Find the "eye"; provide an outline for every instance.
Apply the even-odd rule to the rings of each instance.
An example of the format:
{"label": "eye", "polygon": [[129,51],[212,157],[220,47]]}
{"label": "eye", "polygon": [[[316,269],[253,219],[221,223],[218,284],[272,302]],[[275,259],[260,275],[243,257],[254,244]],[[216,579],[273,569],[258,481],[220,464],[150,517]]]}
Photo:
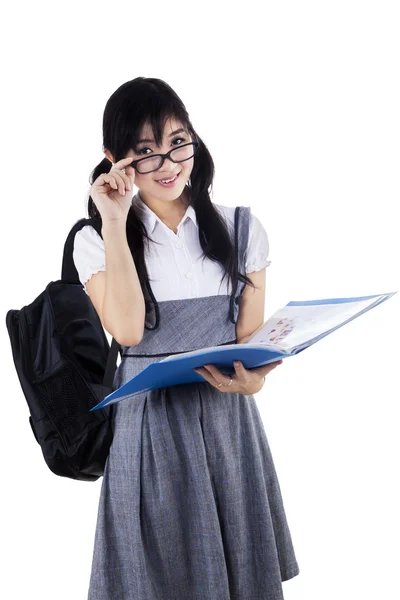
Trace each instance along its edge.
{"label": "eye", "polygon": [[[151,149],[147,147],[143,147],[145,148],[140,149],[137,154],[140,155],[142,155],[143,152],[144,154],[146,150],[151,150]],[[186,139],[184,138],[179,137],[177,138],[176,138],[171,142],[175,144],[176,141],[181,140],[182,142],[186,142]],[[179,144],[178,144],[176,145],[181,145]]]}
{"label": "eye", "polygon": [[140,154],[144,153],[144,151],[150,149],[148,148],[144,148],[140,149],[137,153],[138,155],[142,155]]}

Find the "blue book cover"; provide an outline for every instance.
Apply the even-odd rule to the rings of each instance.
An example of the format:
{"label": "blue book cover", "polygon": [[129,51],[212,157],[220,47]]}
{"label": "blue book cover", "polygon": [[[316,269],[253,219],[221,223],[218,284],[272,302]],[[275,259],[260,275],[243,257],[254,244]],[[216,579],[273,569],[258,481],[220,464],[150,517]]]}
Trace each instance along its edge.
{"label": "blue book cover", "polygon": [[168,386],[196,382],[207,382],[193,370],[206,364],[213,364],[223,373],[229,375],[236,373],[232,361],[240,359],[246,369],[254,368],[298,354],[318,341],[394,295],[398,291],[385,294],[346,298],[336,298],[302,301],[292,301],[274,313],[245,343],[203,348],[188,352],[173,354],[148,366],[130,380],[107,396],[90,411],[97,410],[108,405],[147,391]]}

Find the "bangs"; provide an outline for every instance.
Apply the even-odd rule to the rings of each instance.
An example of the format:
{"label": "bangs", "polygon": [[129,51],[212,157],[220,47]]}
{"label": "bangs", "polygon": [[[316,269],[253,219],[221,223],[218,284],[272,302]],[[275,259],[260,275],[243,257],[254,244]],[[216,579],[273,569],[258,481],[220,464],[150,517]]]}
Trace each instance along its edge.
{"label": "bangs", "polygon": [[161,146],[165,127],[168,120],[172,118],[179,122],[189,136],[190,134],[190,129],[185,114],[174,106],[156,106],[147,106],[142,112],[142,114],[137,116],[134,121],[136,126],[131,128],[130,147],[135,151],[133,152],[138,153],[138,144],[140,139],[144,137],[152,137],[147,135],[145,136],[141,135],[145,125],[150,125],[153,138],[157,146]]}

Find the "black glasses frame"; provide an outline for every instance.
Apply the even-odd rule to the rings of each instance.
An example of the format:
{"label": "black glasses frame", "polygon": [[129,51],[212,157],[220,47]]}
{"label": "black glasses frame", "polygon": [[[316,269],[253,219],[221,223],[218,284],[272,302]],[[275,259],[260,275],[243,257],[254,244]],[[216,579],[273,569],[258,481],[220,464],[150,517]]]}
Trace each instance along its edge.
{"label": "black glasses frame", "polygon": [[[137,168],[137,164],[149,158],[161,157],[161,163],[159,167],[150,171],[146,172],[145,174],[159,170],[163,165],[166,158],[169,158],[173,162],[177,164],[178,163],[184,162],[189,159],[193,157],[196,153],[198,149],[199,143],[197,142],[192,142],[180,145],[175,148],[171,149],[168,153],[164,154],[156,154],[139,159],[132,162],[129,166],[131,166],[140,173]],[[170,156],[172,152],[188,145],[193,145],[194,149],[194,152],[192,156],[188,158],[181,161],[177,161],[173,160]]]}

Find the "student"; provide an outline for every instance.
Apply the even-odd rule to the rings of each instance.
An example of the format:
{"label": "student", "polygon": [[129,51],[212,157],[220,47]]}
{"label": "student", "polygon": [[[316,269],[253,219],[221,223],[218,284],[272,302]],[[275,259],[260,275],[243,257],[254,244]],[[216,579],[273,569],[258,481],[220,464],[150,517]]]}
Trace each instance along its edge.
{"label": "student", "polygon": [[[282,583],[299,573],[277,477],[267,438],[254,396],[264,385],[265,375],[280,363],[247,370],[240,364],[230,378],[211,364],[199,369],[204,381],[152,390],[113,405],[113,439],[106,465],[101,489],[88,598],[94,600],[216,600],[283,599]],[[107,101],[103,119],[103,149],[106,156],[93,171],[88,206],[89,217],[101,216],[103,240],[91,226],[86,226],[75,235],[73,257],[81,281],[107,331],[120,343],[124,352],[114,377],[113,390],[122,385],[146,366],[170,354],[244,341],[264,322],[265,274],[269,249],[266,230],[246,206],[240,208],[235,236],[235,208],[213,203],[209,194],[215,168],[207,147],[194,130],[183,102],[163,80],[139,77],[120,86]],[[242,155],[239,147],[233,158],[235,166],[239,165]],[[139,191],[133,196],[134,183]]]}

